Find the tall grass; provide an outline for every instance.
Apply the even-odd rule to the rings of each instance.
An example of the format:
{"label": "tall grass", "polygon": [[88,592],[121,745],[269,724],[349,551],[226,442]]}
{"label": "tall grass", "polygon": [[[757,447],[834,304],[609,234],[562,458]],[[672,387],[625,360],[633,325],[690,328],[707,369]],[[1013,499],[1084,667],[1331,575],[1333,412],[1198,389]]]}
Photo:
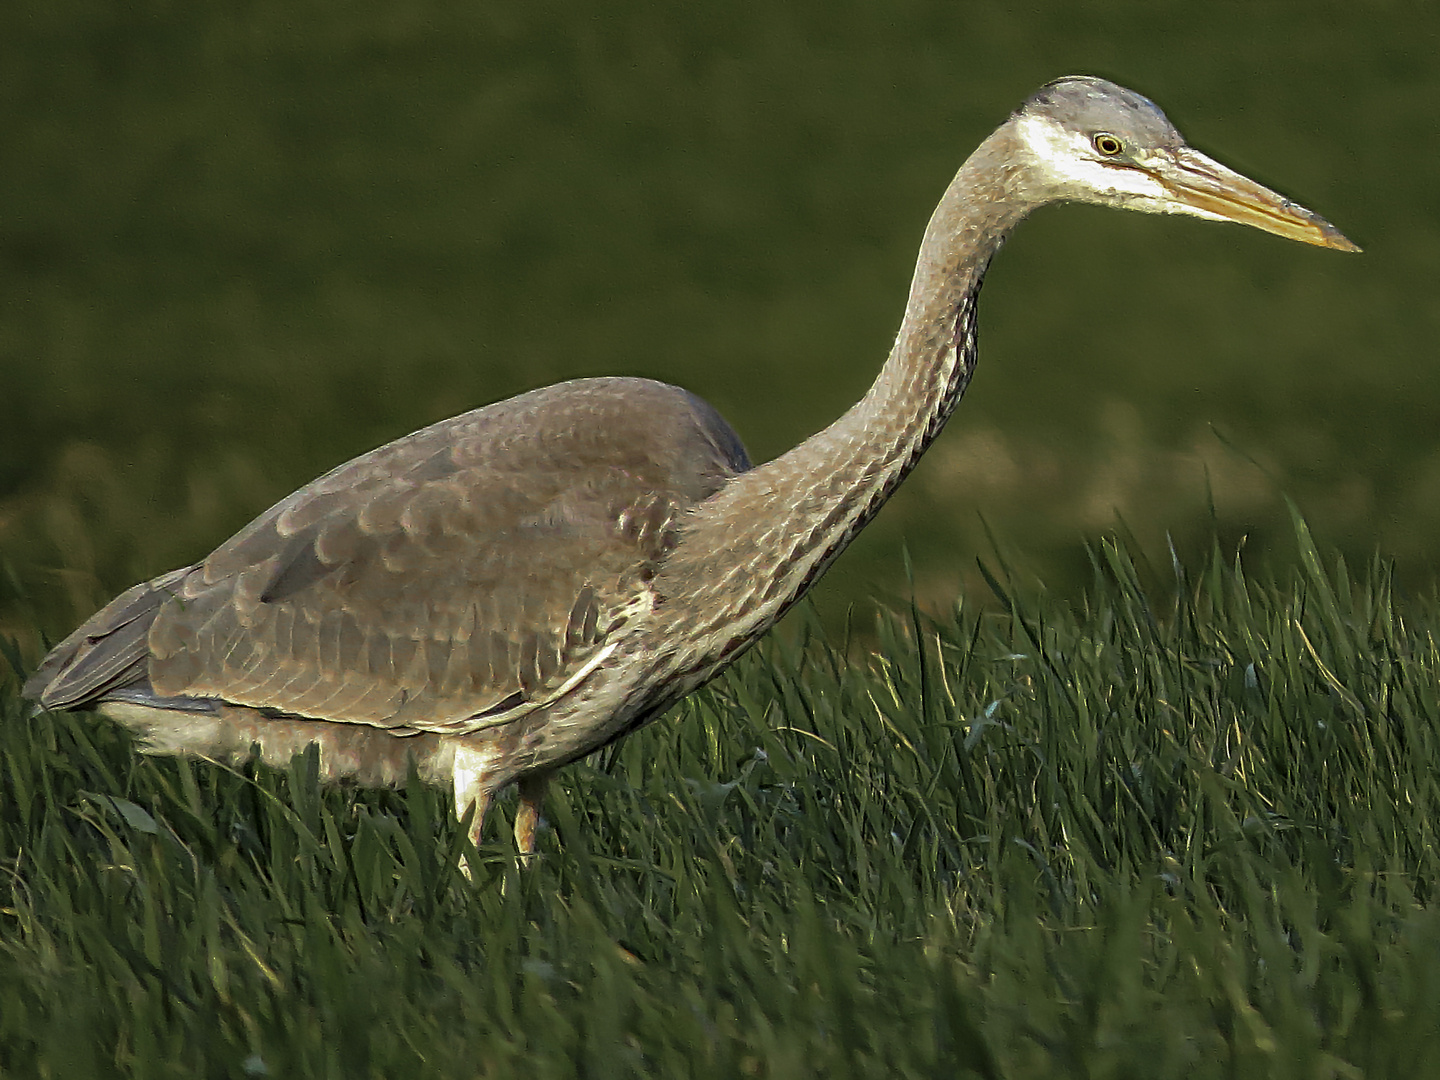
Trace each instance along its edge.
{"label": "tall grass", "polygon": [[828,639],[804,617],[657,725],[568,773],[549,799],[540,855],[522,869],[505,841],[472,852],[473,883],[457,872],[465,841],[443,794],[412,781],[402,793],[321,788],[311,756],[281,771],[140,758],[116,728],[84,714],[27,717],[11,683],[0,699],[0,1073],[24,1076],[826,1076],[1408,1076],[1440,1050],[1440,923],[1434,908],[1440,689],[1433,600],[1398,601],[1384,561],[1358,571],[1322,559],[1297,517],[1298,560],[1272,580],[1258,580],[1217,548],[1203,566],[1150,570],[1111,541],[1093,551],[1094,585],[1077,606],[1015,588],[1001,565],[987,570],[1000,607],[963,600],[944,621],[904,612],[877,617],[874,648]]}

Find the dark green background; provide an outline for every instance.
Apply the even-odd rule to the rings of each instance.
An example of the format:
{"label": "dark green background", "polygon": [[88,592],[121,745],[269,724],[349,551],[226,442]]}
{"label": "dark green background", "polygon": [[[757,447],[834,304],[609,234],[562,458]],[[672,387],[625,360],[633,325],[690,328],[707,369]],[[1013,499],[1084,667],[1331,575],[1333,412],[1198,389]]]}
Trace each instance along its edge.
{"label": "dark green background", "polygon": [[715,402],[765,459],[829,422],[863,391],[895,333],[919,236],[932,206],[962,158],[1037,84],[1070,71],[1104,74],[1154,97],[1195,144],[1324,214],[1366,249],[1361,257],[1311,249],[1237,227],[1068,207],[1038,213],[995,263],[982,308],[982,366],[956,421],[900,495],[822,586],[822,608],[904,590],[903,540],[926,602],[943,604],[986,549],[981,514],[1022,565],[1063,591],[1083,582],[1081,540],[1124,519],[1152,559],[1164,560],[1166,532],[1185,550],[1209,538],[1211,496],[1225,542],[1286,545],[1281,493],[1295,497],[1321,539],[1359,556],[1379,545],[1400,559],[1402,585],[1429,588],[1440,520],[1440,371],[1436,371],[1440,8],[1402,5],[1032,4],[741,2],[715,6],[513,2],[21,3],[0,7],[0,559],[0,629],[42,625],[53,635],[128,583],[199,557],[272,501],[345,458],[446,415],[564,377],[623,372],[677,381]]}

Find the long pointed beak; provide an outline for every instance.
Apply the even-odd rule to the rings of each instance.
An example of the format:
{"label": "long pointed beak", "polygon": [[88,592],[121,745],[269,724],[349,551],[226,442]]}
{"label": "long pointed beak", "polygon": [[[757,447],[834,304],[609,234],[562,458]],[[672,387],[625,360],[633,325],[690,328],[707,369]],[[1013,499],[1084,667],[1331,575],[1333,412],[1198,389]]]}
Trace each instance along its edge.
{"label": "long pointed beak", "polygon": [[1186,145],[1172,155],[1146,161],[1142,167],[1165,188],[1173,198],[1190,212],[1199,216],[1249,225],[1286,238],[1342,251],[1357,252],[1362,250],[1326,220]]}

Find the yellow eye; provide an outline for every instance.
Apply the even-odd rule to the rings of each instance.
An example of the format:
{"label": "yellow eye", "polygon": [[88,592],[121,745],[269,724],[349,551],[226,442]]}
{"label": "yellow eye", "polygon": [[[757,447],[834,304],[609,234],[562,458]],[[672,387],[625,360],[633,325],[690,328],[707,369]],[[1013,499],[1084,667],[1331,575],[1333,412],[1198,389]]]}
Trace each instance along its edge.
{"label": "yellow eye", "polygon": [[1124,144],[1116,135],[1103,132],[1093,136],[1092,142],[1097,151],[1104,156],[1116,156],[1123,152]]}

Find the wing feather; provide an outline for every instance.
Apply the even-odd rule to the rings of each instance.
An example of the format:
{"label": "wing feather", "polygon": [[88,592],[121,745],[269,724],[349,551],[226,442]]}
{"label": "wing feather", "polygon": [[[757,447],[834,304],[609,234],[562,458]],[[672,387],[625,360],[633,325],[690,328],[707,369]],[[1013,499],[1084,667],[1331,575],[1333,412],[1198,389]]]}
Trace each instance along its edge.
{"label": "wing feather", "polygon": [[220,700],[281,713],[411,731],[464,731],[506,721],[567,692],[609,654],[627,622],[653,602],[649,583],[673,543],[675,528],[687,510],[749,464],[736,438],[710,408],[679,389],[645,381],[614,379],[561,384],[445,421],[347,463],[271,508],[197,566],[174,572],[122,596],[73,635],[108,643],[87,660],[83,642],[57,661],[54,653],[30,685],[48,702],[69,703],[96,696],[120,679],[147,677],[156,695]]}

